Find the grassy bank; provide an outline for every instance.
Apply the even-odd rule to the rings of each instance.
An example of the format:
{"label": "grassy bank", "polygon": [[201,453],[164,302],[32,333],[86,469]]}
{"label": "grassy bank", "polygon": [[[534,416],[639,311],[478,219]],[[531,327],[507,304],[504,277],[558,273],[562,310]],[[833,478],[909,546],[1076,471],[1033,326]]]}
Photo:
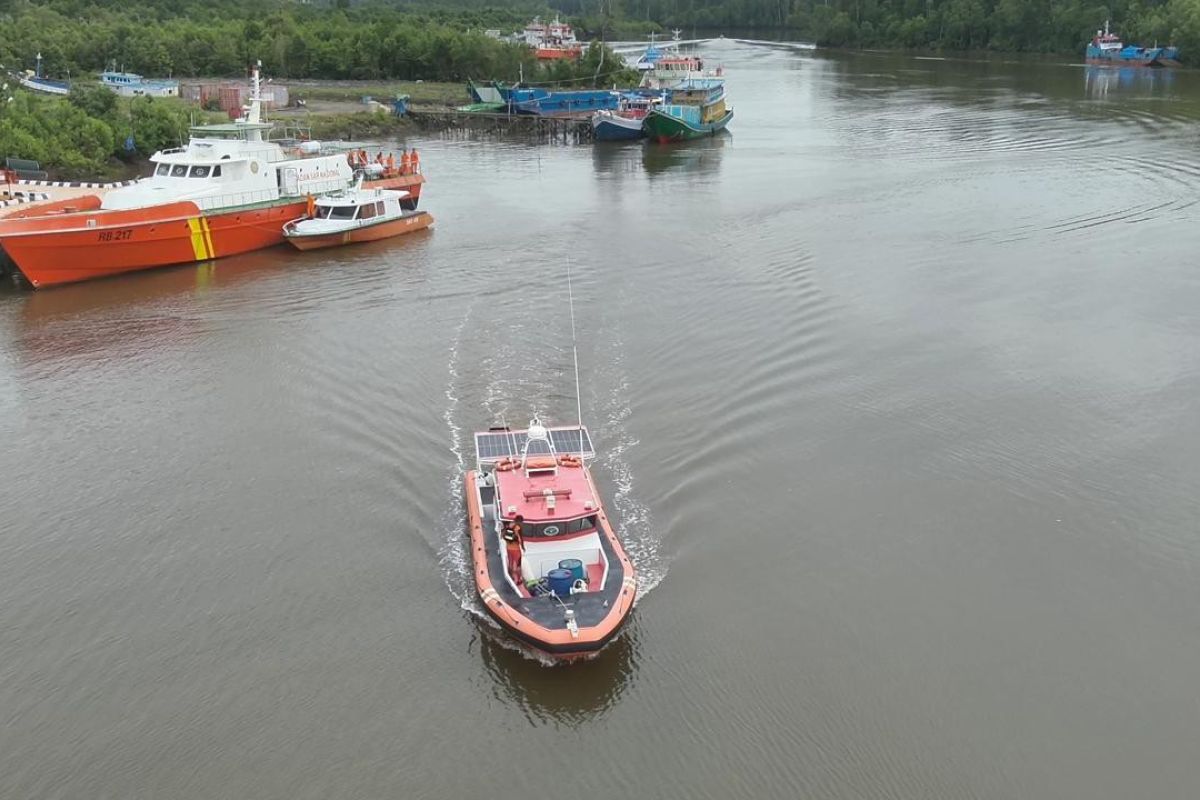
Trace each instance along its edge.
{"label": "grassy bank", "polygon": [[411,104],[419,106],[457,106],[469,102],[464,83],[456,82],[419,82],[405,81],[383,82],[323,82],[299,81],[288,84],[291,97],[302,99],[311,104],[315,102],[360,103],[363,97],[369,97],[386,104],[399,95],[410,95]]}

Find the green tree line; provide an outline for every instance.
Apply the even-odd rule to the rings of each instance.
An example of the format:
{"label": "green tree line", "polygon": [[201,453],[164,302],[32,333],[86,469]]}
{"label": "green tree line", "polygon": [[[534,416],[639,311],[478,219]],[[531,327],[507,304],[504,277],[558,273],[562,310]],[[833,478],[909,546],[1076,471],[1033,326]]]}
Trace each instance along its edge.
{"label": "green tree line", "polygon": [[[653,23],[662,28],[681,28],[688,32],[733,31],[751,29],[782,31],[826,46],[913,49],[1027,51],[1081,55],[1092,34],[1108,20],[1128,43],[1180,45],[1183,58],[1200,64],[1200,0],[1115,0],[1106,4],[1092,0],[611,0],[601,5],[616,30],[633,22]],[[582,0],[570,0],[580,14],[595,13],[596,6]]]}
{"label": "green tree line", "polygon": [[[545,18],[557,12],[533,0],[406,0],[400,2],[345,0],[133,0],[0,0],[0,65],[29,68],[40,50],[48,74],[54,77],[99,70],[111,62],[150,76],[240,76],[249,62],[261,58],[268,73],[282,78],[448,80],[537,74],[538,67],[528,50],[484,36],[487,27],[513,31],[537,13]],[[1080,53],[1093,32],[1107,20],[1129,41],[1179,44],[1185,58],[1200,56],[1200,0],[997,0],[556,0],[557,8],[586,32],[606,40],[637,37],[648,31],[679,27],[689,31],[779,30],[829,46]]]}
{"label": "green tree line", "polygon": [[7,11],[0,13],[0,63],[10,69],[31,69],[40,51],[46,75],[57,78],[101,71],[109,64],[154,77],[242,76],[251,62],[261,59],[266,74],[282,79],[297,78],[371,80],[383,79],[457,81],[470,77],[512,79],[522,72],[535,80],[540,68],[531,50],[486,36],[487,28],[511,30],[522,26],[539,9],[519,10],[472,9],[416,11],[384,6],[345,8],[308,6],[290,2],[236,4],[190,0],[169,4],[147,0],[119,5],[101,0],[49,0],[43,3],[11,2]]}
{"label": "green tree line", "polygon": [[164,148],[180,145],[195,112],[178,100],[147,98],[122,99],[100,86],[75,86],[67,99],[41,96],[28,92],[11,90],[0,105],[0,155],[11,155],[37,160],[63,177],[84,177],[111,174],[115,159],[131,162]]}

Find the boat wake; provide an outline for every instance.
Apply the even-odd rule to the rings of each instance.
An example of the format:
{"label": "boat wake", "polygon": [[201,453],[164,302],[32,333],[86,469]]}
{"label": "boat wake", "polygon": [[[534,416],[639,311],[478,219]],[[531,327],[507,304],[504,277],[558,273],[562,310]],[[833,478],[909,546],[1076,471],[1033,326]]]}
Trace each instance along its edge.
{"label": "boat wake", "polygon": [[[445,536],[438,553],[444,581],[462,609],[487,623],[487,633],[500,630],[480,604],[474,587],[467,535],[463,472],[474,463],[472,431],[498,424],[521,426],[533,415],[566,423],[575,417],[571,346],[544,334],[545,321],[527,315],[507,316],[491,320],[477,319],[478,305],[472,303],[454,330],[448,355],[444,416],[450,460],[447,472],[448,500],[440,524]],[[630,455],[639,442],[630,430],[629,382],[623,359],[624,345],[617,324],[603,324],[599,338],[588,343],[590,351],[605,354],[591,370],[585,370],[583,414],[585,425],[590,421],[599,456],[596,461],[598,481],[610,483],[609,508],[618,535],[639,572],[638,602],[661,582],[667,571],[648,507],[638,499]],[[554,663],[502,635],[503,645],[538,661]]]}
{"label": "boat wake", "polygon": [[630,461],[630,451],[640,443],[630,432],[628,422],[633,410],[629,402],[629,382],[624,366],[624,347],[619,327],[613,325],[605,363],[596,370],[597,384],[610,387],[604,398],[597,398],[595,404],[601,423],[595,437],[603,445],[597,460],[614,483],[613,507],[617,524],[617,534],[638,571],[638,602],[659,585],[667,574],[667,565],[660,551],[661,535],[656,535],[648,506],[640,501],[635,491],[634,473]]}
{"label": "boat wake", "polygon": [[734,38],[729,40],[736,43],[771,47],[789,50],[798,50],[809,51],[817,49],[817,45],[813,43],[801,42],[791,42]]}
{"label": "boat wake", "polygon": [[460,380],[459,367],[464,339],[474,307],[473,303],[468,307],[453,336],[448,359],[448,380],[445,392],[446,404],[443,417],[446,424],[452,461],[447,475],[449,502],[443,516],[442,528],[447,532],[438,556],[443,576],[452,595],[458,599],[462,608],[485,620],[491,621],[478,603],[472,587],[470,561],[466,537],[466,519],[463,476],[466,466],[462,440],[462,428],[455,419],[459,405]]}

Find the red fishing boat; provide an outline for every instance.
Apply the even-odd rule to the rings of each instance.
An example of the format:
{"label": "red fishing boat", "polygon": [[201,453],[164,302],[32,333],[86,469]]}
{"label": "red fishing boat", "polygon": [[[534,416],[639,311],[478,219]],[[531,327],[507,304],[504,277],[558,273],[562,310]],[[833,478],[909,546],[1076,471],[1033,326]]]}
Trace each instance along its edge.
{"label": "red fishing boat", "polygon": [[187,146],[158,152],[151,158],[155,170],[150,177],[100,196],[86,196],[17,212],[0,220],[0,248],[32,286],[43,287],[181,263],[204,261],[284,243],[283,225],[304,214],[312,197],[348,188],[358,171],[366,176],[365,187],[407,191],[406,206],[414,209],[424,180],[414,162],[404,157],[398,170],[381,163],[363,164],[357,154],[330,151],[315,141],[267,139],[274,126],[261,120],[261,84],[257,66],[252,74],[253,96],[243,118],[228,124],[193,127]]}
{"label": "red fishing boat", "polygon": [[[474,580],[481,602],[489,615],[511,636],[540,652],[559,660],[572,660],[596,653],[616,635],[632,610],[636,597],[636,572],[614,531],[586,462],[594,456],[590,435],[584,426],[547,428],[535,418],[525,430],[494,429],[474,434],[478,461],[465,478]],[[523,548],[513,547],[505,538],[514,525],[519,525]]]}

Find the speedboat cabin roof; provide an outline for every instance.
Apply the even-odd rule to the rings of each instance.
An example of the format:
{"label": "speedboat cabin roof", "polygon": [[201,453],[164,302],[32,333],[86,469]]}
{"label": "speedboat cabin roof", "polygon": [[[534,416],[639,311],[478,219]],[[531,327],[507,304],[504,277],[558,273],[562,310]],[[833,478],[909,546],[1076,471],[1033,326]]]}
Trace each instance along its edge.
{"label": "speedboat cabin roof", "polygon": [[[502,518],[511,519],[520,514],[527,523],[563,522],[595,515],[598,510],[598,504],[584,470],[560,465],[552,458],[531,456],[514,469],[496,472],[496,487],[502,506]],[[560,531],[555,531],[541,535],[553,535]]]}
{"label": "speedboat cabin roof", "polygon": [[475,433],[477,457],[481,467],[488,466],[494,468],[502,518],[511,519],[520,513],[527,522],[569,521],[598,513],[599,504],[585,470],[581,469],[582,459],[595,456],[588,430],[582,426],[547,428],[535,424],[525,431],[494,431]]}

